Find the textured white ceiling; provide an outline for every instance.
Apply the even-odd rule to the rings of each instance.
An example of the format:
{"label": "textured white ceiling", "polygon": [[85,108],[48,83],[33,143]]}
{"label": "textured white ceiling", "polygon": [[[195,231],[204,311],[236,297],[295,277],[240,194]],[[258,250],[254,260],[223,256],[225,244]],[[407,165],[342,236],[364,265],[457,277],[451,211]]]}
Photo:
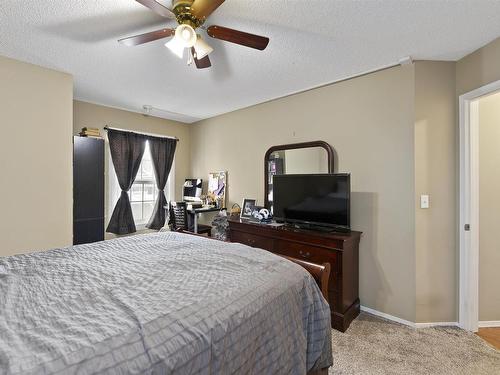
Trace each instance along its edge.
{"label": "textured white ceiling", "polygon": [[164,47],[165,40],[136,47],[126,47],[116,43],[119,38],[175,25],[174,21],[167,22],[133,0],[0,0],[0,54],[74,74],[76,99],[138,111],[146,104],[163,110],[162,116],[187,122],[228,112],[398,62],[403,57],[410,55],[415,59],[456,60],[500,36],[500,0],[227,0],[211,17],[205,25],[216,24],[270,37],[271,41],[267,50],[262,52],[205,37],[216,50],[211,56],[213,67],[207,70],[198,70],[187,66]]}

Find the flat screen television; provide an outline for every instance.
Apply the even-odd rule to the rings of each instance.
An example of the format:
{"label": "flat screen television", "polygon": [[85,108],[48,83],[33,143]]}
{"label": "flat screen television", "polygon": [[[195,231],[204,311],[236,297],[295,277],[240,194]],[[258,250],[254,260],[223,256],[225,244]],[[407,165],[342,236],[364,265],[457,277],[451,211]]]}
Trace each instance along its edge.
{"label": "flat screen television", "polygon": [[302,224],[310,226],[326,227],[346,231],[350,230],[350,174],[292,174],[290,175],[274,175],[273,180],[274,195],[273,208],[274,218],[279,222]]}

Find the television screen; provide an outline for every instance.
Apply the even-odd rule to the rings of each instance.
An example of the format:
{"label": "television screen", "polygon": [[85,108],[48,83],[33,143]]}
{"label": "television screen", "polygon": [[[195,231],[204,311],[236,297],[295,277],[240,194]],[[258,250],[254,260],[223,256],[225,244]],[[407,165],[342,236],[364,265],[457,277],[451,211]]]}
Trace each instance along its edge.
{"label": "television screen", "polygon": [[275,219],[279,221],[301,223],[350,229],[350,174],[316,174],[314,175],[277,175],[273,177],[274,196],[273,209]]}

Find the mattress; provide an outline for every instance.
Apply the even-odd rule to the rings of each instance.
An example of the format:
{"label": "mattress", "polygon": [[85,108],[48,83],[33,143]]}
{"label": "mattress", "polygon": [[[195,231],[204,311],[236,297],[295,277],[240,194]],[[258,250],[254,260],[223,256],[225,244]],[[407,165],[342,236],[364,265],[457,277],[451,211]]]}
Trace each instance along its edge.
{"label": "mattress", "polygon": [[304,374],[308,371],[327,367],[332,364],[331,350],[330,309],[313,279],[302,267],[266,251],[239,244],[222,242],[179,233],[162,232],[123,238],[91,244],[0,258],[0,374],[134,374]]}

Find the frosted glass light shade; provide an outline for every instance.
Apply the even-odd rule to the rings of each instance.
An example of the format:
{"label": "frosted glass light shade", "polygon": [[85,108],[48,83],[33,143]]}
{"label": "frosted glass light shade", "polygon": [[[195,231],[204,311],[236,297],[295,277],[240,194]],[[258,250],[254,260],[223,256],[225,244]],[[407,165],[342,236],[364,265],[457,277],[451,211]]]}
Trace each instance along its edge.
{"label": "frosted glass light shade", "polygon": [[183,58],[184,54],[185,46],[175,37],[165,44],[165,46],[177,56],[181,59]]}
{"label": "frosted glass light shade", "polygon": [[186,24],[181,24],[176,28],[175,35],[175,39],[176,39],[186,48],[188,48],[193,47],[197,40],[197,36],[195,30],[190,26]]}
{"label": "frosted glass light shade", "polygon": [[197,35],[197,40],[194,46],[194,48],[196,53],[196,57],[199,61],[205,57],[212,52],[213,52],[213,48],[209,45],[202,39],[200,35]]}

